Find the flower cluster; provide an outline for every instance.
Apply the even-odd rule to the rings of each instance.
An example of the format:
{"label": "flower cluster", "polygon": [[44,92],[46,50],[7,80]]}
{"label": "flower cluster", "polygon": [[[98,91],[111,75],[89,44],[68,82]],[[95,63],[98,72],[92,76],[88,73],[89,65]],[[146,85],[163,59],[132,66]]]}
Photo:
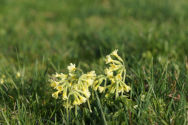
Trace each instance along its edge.
{"label": "flower cluster", "polygon": [[[125,83],[126,70],[125,68],[123,59],[117,54],[118,50],[116,50],[111,53],[111,54],[106,56],[106,60],[105,61],[108,66],[105,70],[105,75],[103,75],[99,76],[97,80],[94,83],[94,90],[99,90],[99,92],[104,92],[105,89],[107,89],[107,93],[106,96],[108,96],[110,94],[115,94],[117,98],[119,95],[119,93],[123,94],[125,92],[129,92],[131,88],[127,85]],[[104,86],[101,85],[104,83]],[[109,83],[108,85],[106,84]]]}
{"label": "flower cluster", "polygon": [[89,88],[93,83],[96,77],[95,71],[92,71],[85,74],[80,70],[76,68],[75,64],[72,64],[71,62],[70,66],[67,67],[68,71],[68,74],[62,74],[64,73],[57,74],[59,73],[54,74],[50,80],[51,84],[51,88],[52,87],[57,90],[57,91],[52,94],[52,98],[53,97],[56,99],[61,95],[63,102],[64,107],[69,108],[70,108],[76,105],[79,105],[86,102],[90,96],[91,95],[89,89]]}
{"label": "flower cluster", "polygon": [[123,60],[117,53],[118,50],[114,50],[111,54],[106,56],[106,63],[109,67],[105,68],[104,73],[103,75],[97,75],[96,76],[95,71],[87,72],[89,73],[84,73],[79,69],[76,68],[75,64],[71,64],[67,67],[68,71],[67,75],[62,73],[58,74],[58,73],[54,74],[50,80],[51,84],[51,88],[52,87],[57,90],[51,95],[56,99],[58,99],[60,94],[61,95],[63,102],[64,107],[69,108],[73,107],[74,106],[87,102],[91,94],[90,92],[90,88],[97,92],[97,90],[101,93],[106,91],[106,96],[110,95],[111,94],[116,96],[117,98],[121,93],[122,95],[126,92],[129,92],[131,88],[127,85],[125,83],[126,71]]}

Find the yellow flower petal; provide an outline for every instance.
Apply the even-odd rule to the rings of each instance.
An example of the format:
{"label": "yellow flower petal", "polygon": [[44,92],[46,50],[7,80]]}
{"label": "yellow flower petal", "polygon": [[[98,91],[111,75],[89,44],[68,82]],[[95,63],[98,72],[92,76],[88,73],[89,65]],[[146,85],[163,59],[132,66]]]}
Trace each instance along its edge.
{"label": "yellow flower petal", "polygon": [[99,86],[98,88],[100,93],[102,93],[105,89],[105,87]]}
{"label": "yellow flower petal", "polygon": [[81,96],[79,96],[81,102],[84,103],[85,103],[87,99],[85,97]]}
{"label": "yellow flower petal", "polygon": [[106,64],[113,62],[113,60],[110,55],[107,55],[105,60],[106,62]]}
{"label": "yellow flower petal", "polygon": [[57,99],[58,97],[59,91],[55,92],[52,94],[53,99],[54,98]]}
{"label": "yellow flower petal", "polygon": [[113,77],[113,71],[109,69],[106,68],[105,70],[105,74],[109,77]]}
{"label": "yellow flower petal", "polygon": [[76,69],[75,64],[70,63],[70,65],[66,68],[70,71],[68,72],[74,72]]}
{"label": "yellow flower petal", "polygon": [[0,79],[0,84],[4,84],[4,79]]}
{"label": "yellow flower petal", "polygon": [[56,88],[58,84],[57,82],[52,82],[51,85],[51,87]]}
{"label": "yellow flower petal", "polygon": [[62,90],[63,92],[63,86],[59,86],[58,85],[57,90],[61,92]]}
{"label": "yellow flower petal", "polygon": [[116,58],[122,62],[123,62],[123,59],[117,54],[118,50],[117,48],[116,50],[115,50],[110,54],[112,55],[116,57]]}
{"label": "yellow flower petal", "polygon": [[126,92],[129,92],[131,89],[131,87],[125,84],[124,88]]}

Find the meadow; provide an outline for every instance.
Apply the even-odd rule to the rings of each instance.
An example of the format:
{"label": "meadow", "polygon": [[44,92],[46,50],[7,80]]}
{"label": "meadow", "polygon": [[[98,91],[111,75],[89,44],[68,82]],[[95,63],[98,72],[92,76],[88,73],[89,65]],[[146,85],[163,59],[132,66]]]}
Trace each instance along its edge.
{"label": "meadow", "polygon": [[[0,124],[15,125],[52,125],[65,124],[88,125],[108,125],[184,125],[188,125],[188,21],[188,0],[83,0],[0,0]],[[85,72],[95,70],[96,74],[100,74],[104,72],[106,54],[107,55],[116,49],[118,49],[118,53],[125,62],[126,76],[125,83],[131,87],[130,92],[126,92],[124,97],[116,99],[114,97],[107,99],[104,94],[97,91],[92,93],[89,99],[92,113],[86,103],[79,105],[75,113],[74,107],[67,113],[66,109],[62,105],[62,99],[55,99],[51,96],[54,90],[50,85],[49,79],[52,74],[59,73],[67,73],[67,67],[70,63],[74,63]]]}

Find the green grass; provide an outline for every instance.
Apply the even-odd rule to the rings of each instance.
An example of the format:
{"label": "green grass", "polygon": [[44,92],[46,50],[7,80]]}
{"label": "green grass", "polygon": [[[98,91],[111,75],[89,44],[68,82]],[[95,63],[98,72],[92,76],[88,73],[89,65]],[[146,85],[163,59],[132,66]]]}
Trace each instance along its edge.
{"label": "green grass", "polygon": [[[132,125],[136,124],[145,125],[145,124],[184,125],[188,124],[188,62],[187,58],[188,54],[188,2],[184,0],[102,0],[16,0],[0,0],[0,79],[4,78],[4,84],[0,84],[0,124],[7,124],[11,125],[18,124],[28,125],[33,124],[68,124],[67,120],[72,124],[102,124],[106,123],[110,125],[128,124]],[[97,74],[101,73],[105,64],[103,60],[106,54],[117,48],[125,61],[128,75],[126,81],[131,87],[130,97],[134,103],[132,106],[128,100],[123,100],[109,101],[101,98],[104,96],[100,94],[98,99],[90,98],[92,113],[90,113],[85,103],[78,110],[78,114],[76,117],[73,110],[69,111],[70,116],[69,121],[66,117],[66,111],[61,104],[61,100],[56,100],[51,97],[53,91],[50,87],[48,80],[48,76],[56,72],[65,72],[67,66],[70,62],[74,63],[86,71],[96,70]],[[21,78],[16,77],[17,72],[21,72]],[[138,108],[134,109],[133,105],[138,105]]]}

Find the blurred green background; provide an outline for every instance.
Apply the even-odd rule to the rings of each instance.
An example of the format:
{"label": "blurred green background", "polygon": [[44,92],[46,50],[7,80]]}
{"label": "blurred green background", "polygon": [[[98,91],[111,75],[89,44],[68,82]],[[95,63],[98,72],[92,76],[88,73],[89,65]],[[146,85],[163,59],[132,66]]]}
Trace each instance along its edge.
{"label": "blurred green background", "polygon": [[[183,121],[185,113],[178,110],[187,104],[188,86],[184,83],[188,82],[188,63],[187,59],[188,53],[188,0],[0,0],[0,75],[12,76],[11,79],[16,83],[12,86],[7,84],[7,89],[0,89],[3,91],[0,100],[0,108],[7,109],[4,115],[0,115],[0,124],[9,119],[13,119],[12,116],[17,120],[23,118],[27,121],[26,117],[22,117],[11,112],[17,111],[14,104],[19,102],[25,104],[25,108],[21,111],[30,113],[31,119],[33,118],[33,123],[37,118],[42,123],[44,119],[49,119],[54,122],[56,112],[58,117],[58,110],[56,110],[55,100],[51,98],[51,91],[48,84],[47,74],[51,74],[55,72],[65,71],[66,66],[71,62],[75,63],[87,70],[94,69],[98,72],[102,71],[104,66],[103,57],[115,49],[119,49],[120,54],[126,62],[127,71],[130,76],[129,82],[131,83],[133,89],[132,96],[136,100],[143,91],[143,84],[147,83],[146,78],[150,79],[149,75],[154,69],[154,80],[155,86],[154,90],[157,96],[163,99],[166,104],[170,103],[167,95],[175,91],[170,87],[176,80],[180,81],[177,83],[176,92],[182,96],[180,103],[173,102],[168,108],[168,112],[165,117],[166,123],[170,123],[171,116],[178,121],[174,124],[181,124],[186,123]],[[151,116],[138,115],[133,123],[144,124],[147,122],[141,121]],[[15,74],[17,71],[21,72],[24,77],[21,81],[15,79]],[[165,67],[166,62],[170,63],[169,68]],[[163,70],[167,72],[164,78]],[[138,112],[145,112],[144,108]],[[174,117],[173,113],[177,113]],[[18,88],[15,90],[15,85]]]}
{"label": "blurred green background", "polygon": [[6,58],[10,63],[16,61],[17,54],[24,64],[30,64],[36,60],[41,60],[43,57],[52,59],[58,62],[65,61],[69,59],[82,60],[94,60],[101,57],[101,52],[108,52],[115,48],[117,48],[123,53],[129,56],[140,57],[141,53],[148,50],[152,52],[155,55],[164,54],[168,56],[174,54],[181,58],[188,52],[187,35],[188,37],[188,2],[185,0],[119,0],[114,1],[112,0],[55,0],[29,0],[0,0],[0,58]]}

